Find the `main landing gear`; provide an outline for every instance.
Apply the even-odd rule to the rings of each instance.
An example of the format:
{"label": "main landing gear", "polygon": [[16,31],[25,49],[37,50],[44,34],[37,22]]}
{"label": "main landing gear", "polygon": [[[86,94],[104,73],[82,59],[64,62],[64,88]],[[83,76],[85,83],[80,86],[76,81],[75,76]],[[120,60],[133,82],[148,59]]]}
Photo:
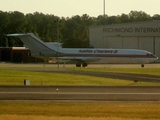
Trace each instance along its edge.
{"label": "main landing gear", "polygon": [[143,64],[141,64],[142,69],[145,65]]}
{"label": "main landing gear", "polygon": [[84,68],[85,67],[89,64],[85,63],[80,64],[82,63],[76,63],[76,67],[81,67],[81,64]]}

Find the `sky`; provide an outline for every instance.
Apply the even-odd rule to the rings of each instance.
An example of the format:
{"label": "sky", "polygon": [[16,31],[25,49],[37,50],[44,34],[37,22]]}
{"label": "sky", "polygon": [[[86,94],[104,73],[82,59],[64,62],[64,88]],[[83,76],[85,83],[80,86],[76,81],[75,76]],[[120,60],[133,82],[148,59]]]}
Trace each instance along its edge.
{"label": "sky", "polygon": [[[96,17],[104,14],[104,4],[103,6],[104,0],[0,0],[0,10],[4,12],[10,12],[8,11],[14,12],[12,11],[17,11],[21,12],[25,14],[29,13],[40,12],[44,14],[52,14],[56,16],[63,17],[71,17],[76,15],[80,15],[87,14],[91,17]],[[132,11],[142,11],[152,16],[155,14],[160,14],[160,0],[105,0],[105,14],[106,14],[110,16],[116,15],[115,16],[123,14],[121,13],[128,14]]]}

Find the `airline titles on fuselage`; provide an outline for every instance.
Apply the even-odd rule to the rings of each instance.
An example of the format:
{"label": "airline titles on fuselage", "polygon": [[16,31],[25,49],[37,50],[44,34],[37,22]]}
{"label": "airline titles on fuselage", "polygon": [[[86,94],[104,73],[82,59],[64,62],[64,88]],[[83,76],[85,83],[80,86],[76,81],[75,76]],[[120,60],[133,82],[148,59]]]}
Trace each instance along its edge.
{"label": "airline titles on fuselage", "polygon": [[92,50],[94,49],[91,50],[83,49],[78,51],[81,53],[118,53],[118,50]]}

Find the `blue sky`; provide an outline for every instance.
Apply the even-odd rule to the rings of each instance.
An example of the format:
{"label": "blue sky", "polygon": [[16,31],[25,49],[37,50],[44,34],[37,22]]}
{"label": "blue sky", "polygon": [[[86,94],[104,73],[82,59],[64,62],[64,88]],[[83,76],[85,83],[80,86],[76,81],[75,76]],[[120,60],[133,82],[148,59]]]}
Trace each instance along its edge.
{"label": "blue sky", "polygon": [[[5,11],[19,11],[25,14],[29,13],[33,13],[37,11],[37,12],[41,12],[45,14],[53,14],[60,17],[71,17],[75,15],[89,14],[87,15],[96,17],[103,14],[103,4],[104,0],[0,0],[0,10]],[[128,14],[131,10],[142,11],[143,11],[152,16],[152,15],[156,14],[160,14],[160,9],[159,4],[160,6],[160,0],[105,0],[105,7],[106,5],[105,13],[110,16],[113,15],[120,15],[123,13]]]}

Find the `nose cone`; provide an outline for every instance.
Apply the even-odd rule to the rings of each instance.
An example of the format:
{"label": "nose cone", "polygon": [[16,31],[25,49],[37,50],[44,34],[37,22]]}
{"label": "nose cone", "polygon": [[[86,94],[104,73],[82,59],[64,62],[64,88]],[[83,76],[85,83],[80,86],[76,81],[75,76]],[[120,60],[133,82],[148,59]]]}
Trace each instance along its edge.
{"label": "nose cone", "polygon": [[159,59],[158,58],[157,56],[153,55],[153,59],[150,61],[154,61],[153,62]]}
{"label": "nose cone", "polygon": [[158,57],[154,55],[154,56],[157,61]]}

